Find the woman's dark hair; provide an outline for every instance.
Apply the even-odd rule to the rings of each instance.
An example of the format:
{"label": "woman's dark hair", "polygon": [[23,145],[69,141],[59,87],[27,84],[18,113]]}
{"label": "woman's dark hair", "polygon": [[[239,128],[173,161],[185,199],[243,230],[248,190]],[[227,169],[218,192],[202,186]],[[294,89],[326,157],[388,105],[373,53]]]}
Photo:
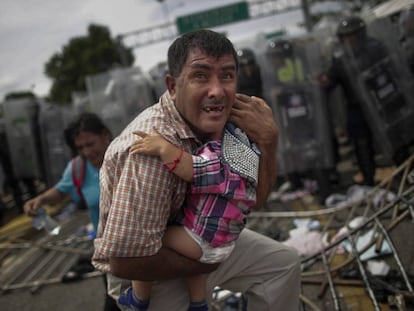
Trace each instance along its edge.
{"label": "woman's dark hair", "polygon": [[77,136],[82,132],[89,132],[98,135],[102,134],[103,132],[107,132],[111,135],[110,131],[103,122],[97,114],[86,112],[79,115],[71,122],[69,124],[64,130],[64,138],[66,143],[71,150],[73,156],[75,156],[77,153],[76,147],[74,141],[76,136]]}
{"label": "woman's dark hair", "polygon": [[168,53],[168,65],[169,73],[175,77],[179,76],[187,59],[189,51],[198,49],[202,52],[209,56],[218,57],[225,55],[233,55],[237,69],[238,67],[238,63],[237,54],[232,43],[225,35],[210,30],[202,29],[186,33],[175,40],[169,48]]}

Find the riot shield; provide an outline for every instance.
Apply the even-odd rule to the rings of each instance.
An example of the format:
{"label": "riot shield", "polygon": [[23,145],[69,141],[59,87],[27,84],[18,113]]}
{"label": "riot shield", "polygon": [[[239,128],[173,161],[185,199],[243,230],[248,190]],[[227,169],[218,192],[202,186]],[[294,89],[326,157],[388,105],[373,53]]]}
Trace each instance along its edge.
{"label": "riot shield", "polygon": [[88,76],[86,79],[88,94],[91,104],[91,110],[99,115],[111,131],[113,135],[118,135],[125,126],[138,114],[143,110],[154,103],[154,97],[151,83],[146,75],[138,68],[129,68],[125,69],[118,69],[96,75]]}
{"label": "riot shield", "polygon": [[414,83],[398,41],[398,30],[387,19],[371,21],[367,29],[369,37],[365,40],[359,53],[355,53],[349,48],[344,49],[344,62],[348,77],[357,95],[366,119],[372,131],[377,147],[389,161],[392,161],[394,154],[400,149],[412,143],[414,138],[414,95],[413,91]]}
{"label": "riot shield", "polygon": [[[4,149],[5,150],[0,150],[0,158],[1,156],[1,152],[5,152],[6,147],[3,142],[2,143],[1,137],[5,137],[6,135],[5,131],[5,127],[3,115],[3,103],[0,103],[0,148]],[[2,200],[1,195],[3,193],[5,180],[5,173],[3,169],[3,163],[0,163],[0,201]],[[2,161],[1,157],[0,160],[1,161]],[[1,209],[1,205],[0,207]]]}
{"label": "riot shield", "polygon": [[267,50],[261,58],[264,80],[265,97],[271,105],[279,130],[279,152],[278,157],[279,171],[283,174],[312,171],[331,168],[334,166],[332,146],[331,140],[332,136],[324,97],[315,79],[316,73],[321,71],[321,62],[320,53],[317,41],[309,35],[308,37],[288,41],[283,53],[272,53],[271,49]]}
{"label": "riot shield", "polygon": [[43,159],[45,171],[45,182],[48,187],[52,187],[59,181],[66,166],[71,157],[71,151],[64,141],[64,130],[73,114],[70,110],[70,107],[64,107],[60,105],[45,103],[40,104],[39,122]]}
{"label": "riot shield", "polygon": [[166,62],[160,62],[149,70],[149,73],[152,79],[153,87],[156,99],[158,99],[166,90],[165,77],[168,71],[168,66]]}
{"label": "riot shield", "polygon": [[30,179],[33,178],[42,178],[42,173],[41,150],[39,132],[38,133],[37,115],[38,105],[35,99],[29,97],[27,98],[11,99],[7,100],[3,103],[4,113],[4,117],[6,133],[14,174],[17,179],[24,178]]}
{"label": "riot shield", "polygon": [[[314,28],[311,35],[317,40],[321,51],[321,72],[328,72],[330,67],[332,66],[332,56],[339,45],[340,45],[339,40],[335,32],[337,25],[337,18],[329,17],[324,20],[323,27]],[[346,119],[347,121],[346,112],[346,100],[344,96],[342,88],[338,87],[328,92],[325,92],[328,114],[332,131],[336,129],[340,129],[342,130],[346,128]]]}

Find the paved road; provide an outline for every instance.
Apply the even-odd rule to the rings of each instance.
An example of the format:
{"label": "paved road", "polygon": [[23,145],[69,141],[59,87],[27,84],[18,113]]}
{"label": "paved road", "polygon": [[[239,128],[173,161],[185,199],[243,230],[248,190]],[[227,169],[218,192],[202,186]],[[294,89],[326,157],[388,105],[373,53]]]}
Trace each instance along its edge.
{"label": "paved road", "polygon": [[32,294],[29,289],[22,289],[16,290],[0,295],[0,309],[4,311],[47,311],[51,310],[64,311],[103,311],[104,287],[102,277],[96,277],[94,278],[86,279],[75,283],[46,285],[39,289],[36,293]]}

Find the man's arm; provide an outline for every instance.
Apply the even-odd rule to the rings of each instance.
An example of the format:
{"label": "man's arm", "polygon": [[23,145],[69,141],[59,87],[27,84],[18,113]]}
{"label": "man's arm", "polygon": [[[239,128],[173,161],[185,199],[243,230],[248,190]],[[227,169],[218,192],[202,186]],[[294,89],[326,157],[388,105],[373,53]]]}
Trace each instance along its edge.
{"label": "man's arm", "polygon": [[261,153],[259,171],[259,180],[257,188],[257,201],[256,208],[260,208],[265,204],[267,197],[275,182],[276,178],[276,157],[278,141],[278,129],[274,120],[271,108],[267,105],[263,99],[257,97],[237,94],[230,118],[230,121],[234,123],[243,130],[244,130],[249,138],[258,145]]}
{"label": "man's arm", "polygon": [[148,281],[163,280],[194,275],[202,273],[209,273],[217,269],[218,264],[204,264],[183,256],[168,248],[162,247],[156,255],[145,257],[111,257],[109,260],[111,271],[115,276],[122,278],[134,280]]}

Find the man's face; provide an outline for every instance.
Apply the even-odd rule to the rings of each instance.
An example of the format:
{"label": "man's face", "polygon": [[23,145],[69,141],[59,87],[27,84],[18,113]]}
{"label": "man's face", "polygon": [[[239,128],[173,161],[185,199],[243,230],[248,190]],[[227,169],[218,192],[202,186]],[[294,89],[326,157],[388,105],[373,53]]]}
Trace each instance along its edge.
{"label": "man's face", "polygon": [[79,133],[74,139],[75,146],[79,154],[90,162],[94,166],[97,168],[101,167],[106,150],[110,142],[110,138],[109,134],[105,131],[101,134],[97,134],[90,132],[83,131]]}
{"label": "man's face", "polygon": [[167,77],[167,86],[172,98],[175,102],[176,107],[179,112],[188,123],[199,139],[219,139],[231,110],[235,98],[237,79],[236,63],[232,54],[222,56],[218,58],[208,56],[198,50],[194,50],[189,53],[185,64],[179,77],[175,78],[170,76]]}

